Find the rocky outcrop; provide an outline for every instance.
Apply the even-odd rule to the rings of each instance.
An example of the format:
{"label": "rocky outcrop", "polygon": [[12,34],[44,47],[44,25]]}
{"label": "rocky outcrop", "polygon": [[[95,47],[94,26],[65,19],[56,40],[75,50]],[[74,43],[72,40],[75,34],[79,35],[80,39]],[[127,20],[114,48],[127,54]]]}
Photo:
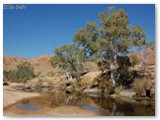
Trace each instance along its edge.
{"label": "rocky outcrop", "polygon": [[148,48],[146,52],[146,64],[149,65],[155,65],[155,47],[150,47],[152,48]]}
{"label": "rocky outcrop", "polygon": [[74,89],[73,85],[69,85],[71,86],[67,86],[65,89],[70,92],[73,92],[74,90]]}
{"label": "rocky outcrop", "polygon": [[94,88],[92,89],[87,89],[83,90],[83,93],[88,94],[97,94],[98,93],[98,89]]}

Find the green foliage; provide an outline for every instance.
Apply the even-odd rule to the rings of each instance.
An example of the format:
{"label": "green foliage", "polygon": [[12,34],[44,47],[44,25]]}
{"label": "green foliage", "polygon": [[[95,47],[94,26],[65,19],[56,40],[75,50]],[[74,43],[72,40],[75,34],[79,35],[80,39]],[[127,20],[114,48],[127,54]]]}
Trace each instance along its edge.
{"label": "green foliage", "polygon": [[80,75],[82,71],[83,73],[83,69],[82,60],[83,62],[85,58],[84,53],[85,52],[81,49],[77,47],[74,44],[70,45],[66,45],[68,44],[62,46],[62,47],[55,49],[56,59],[56,60],[60,60],[57,62],[59,62],[59,66],[62,68],[70,75],[74,73],[78,74],[77,75],[77,81],[81,82],[80,81]]}
{"label": "green foliage", "polygon": [[76,82],[75,81],[73,85],[75,89],[80,87],[79,83],[77,81]]}
{"label": "green foliage", "polygon": [[116,73],[115,77],[116,75],[116,80],[118,84],[119,85],[123,85],[127,86],[133,81],[135,74],[133,71],[129,71],[129,69],[132,65],[132,63],[129,58],[128,56],[118,56],[117,58],[117,62],[118,66],[115,72]]}
{"label": "green foliage", "polygon": [[119,95],[123,88],[123,86],[121,85],[117,87],[114,89],[115,94]]}
{"label": "green foliage", "polygon": [[58,56],[55,56],[51,57],[49,61],[53,67],[57,67],[55,66],[58,65],[60,61],[59,57]]}
{"label": "green foliage", "polygon": [[138,25],[136,27],[135,25],[132,29],[131,36],[132,34],[132,41],[134,46],[138,47],[138,50],[142,52],[141,58],[142,62],[141,67],[142,70],[145,70],[146,66],[146,59],[145,61],[146,57],[145,59],[146,55],[146,51],[147,47],[151,46],[150,45],[150,42],[147,42],[146,39],[145,30],[143,29]]}
{"label": "green foliage", "polygon": [[122,9],[117,10],[113,7],[109,7],[108,9],[100,13],[98,16],[99,23],[94,22],[96,21],[86,23],[86,27],[81,29],[77,31],[73,37],[73,41],[77,44],[82,47],[84,47],[87,57],[91,57],[90,58],[95,56],[102,61],[106,61],[106,64],[110,64],[111,74],[111,79],[114,85],[115,78],[114,74],[116,70],[114,63],[114,58],[118,57],[119,61],[117,63],[119,67],[118,66],[118,71],[123,69],[123,72],[128,69],[131,65],[131,63],[128,57],[126,57],[133,45],[135,46],[139,46],[144,45],[145,42],[144,42],[146,38],[144,29],[143,29],[138,25],[139,26],[134,26],[132,27],[129,23],[129,21],[127,13]]}
{"label": "green foliage", "polygon": [[4,78],[10,81],[15,82],[26,82],[26,81],[35,77],[34,70],[34,69],[31,65],[31,64],[27,62],[24,62],[22,63],[17,66],[17,70],[10,71],[8,72],[4,71]]}
{"label": "green foliage", "polygon": [[132,65],[128,56],[118,56],[117,59],[118,68],[116,69],[120,72],[121,71],[125,72],[129,70],[127,69],[132,66]]}
{"label": "green foliage", "polygon": [[140,25],[135,25],[137,26],[133,26],[131,33],[132,37],[132,40],[133,44],[139,47],[141,47],[141,46],[146,44],[146,39],[145,30],[140,27]]}

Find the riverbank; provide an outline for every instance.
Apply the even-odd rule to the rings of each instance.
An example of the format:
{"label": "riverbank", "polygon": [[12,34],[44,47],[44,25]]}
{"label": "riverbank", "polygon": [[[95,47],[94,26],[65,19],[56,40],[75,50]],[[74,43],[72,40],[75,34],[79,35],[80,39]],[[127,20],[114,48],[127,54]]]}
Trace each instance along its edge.
{"label": "riverbank", "polygon": [[79,107],[75,106],[62,106],[53,108],[49,108],[45,107],[42,109],[37,110],[33,112],[33,110],[25,110],[17,109],[15,106],[15,104],[24,99],[30,98],[33,97],[37,97],[41,95],[42,94],[37,93],[25,92],[19,91],[15,89],[10,86],[3,86],[3,115],[6,116],[96,116],[96,113],[92,111],[83,109]]}
{"label": "riverbank", "polygon": [[4,108],[15,103],[20,100],[25,99],[23,98],[34,97],[41,95],[38,93],[32,93],[19,91],[15,89],[10,86],[3,86],[3,108]]}
{"label": "riverbank", "polygon": [[30,110],[31,111],[27,110],[21,110],[17,109],[14,107],[12,107],[8,109],[4,110],[4,116],[96,116],[96,113],[88,110],[86,110],[76,106],[60,106],[62,107],[57,107],[53,109],[47,108],[42,109],[34,111]]}

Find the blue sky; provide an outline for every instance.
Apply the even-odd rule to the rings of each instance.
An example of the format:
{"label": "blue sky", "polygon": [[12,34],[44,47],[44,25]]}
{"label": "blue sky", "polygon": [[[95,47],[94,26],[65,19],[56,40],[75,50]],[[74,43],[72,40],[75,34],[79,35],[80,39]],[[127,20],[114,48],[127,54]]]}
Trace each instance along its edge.
{"label": "blue sky", "polygon": [[123,8],[128,14],[130,24],[135,25],[139,24],[142,27],[146,29],[147,40],[155,40],[155,4],[147,5],[143,4],[139,5],[135,5],[131,4],[131,5],[116,4],[112,5],[106,4],[100,5],[102,4],[94,5],[64,5],[31,5],[27,4],[26,9],[20,10],[12,9],[4,9],[3,14],[3,51],[4,55],[10,55],[29,58],[33,58],[42,55],[53,55],[54,48],[57,46],[60,46],[67,43],[68,44],[72,43],[72,37],[77,30],[85,26],[86,21],[90,21],[97,20],[97,14],[106,9],[110,6],[115,6],[116,9]]}

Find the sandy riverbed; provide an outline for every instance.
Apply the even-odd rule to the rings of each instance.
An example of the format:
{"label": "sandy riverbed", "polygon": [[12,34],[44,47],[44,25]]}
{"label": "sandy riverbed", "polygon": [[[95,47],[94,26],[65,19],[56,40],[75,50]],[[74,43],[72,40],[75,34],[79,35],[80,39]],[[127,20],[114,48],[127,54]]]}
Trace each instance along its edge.
{"label": "sandy riverbed", "polygon": [[22,92],[14,89],[9,86],[3,86],[3,115],[6,116],[96,116],[96,113],[88,110],[86,110],[76,106],[63,106],[52,108],[46,108],[34,111],[30,110],[21,110],[16,108],[15,105],[18,102],[24,99],[32,97],[37,97],[41,95],[37,93],[34,93]]}
{"label": "sandy riverbed", "polygon": [[38,96],[41,94],[35,93],[30,93],[18,91],[9,86],[3,86],[3,108],[4,108],[15,103],[20,100],[25,99],[23,98],[34,97]]}

